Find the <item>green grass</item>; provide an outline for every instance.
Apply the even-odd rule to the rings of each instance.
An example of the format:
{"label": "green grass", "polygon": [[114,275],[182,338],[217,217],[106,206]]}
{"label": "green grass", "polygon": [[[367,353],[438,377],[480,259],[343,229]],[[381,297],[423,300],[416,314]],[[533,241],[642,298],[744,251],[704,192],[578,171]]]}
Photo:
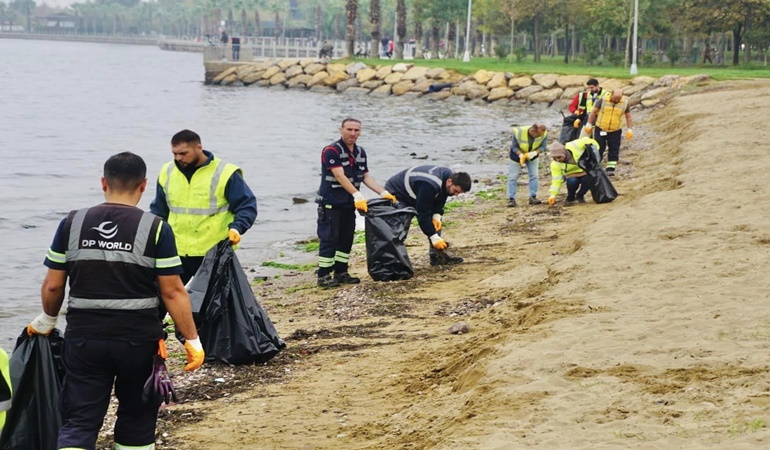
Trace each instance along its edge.
{"label": "green grass", "polygon": [[314,241],[310,242],[300,243],[299,249],[305,252],[312,253],[317,252],[319,248],[319,242],[317,241]]}
{"label": "green grass", "polygon": [[305,265],[285,263],[281,263],[273,261],[265,261],[261,263],[261,267],[271,267],[280,269],[289,270],[307,271],[314,270],[316,266],[315,264],[305,264]]}
{"label": "green grass", "polygon": [[471,74],[481,69],[500,72],[511,72],[515,74],[525,74],[548,73],[567,75],[588,75],[598,77],[618,78],[622,79],[637,76],[645,76],[658,77],[671,74],[686,76],[705,73],[717,80],[752,78],[770,78],[770,67],[752,65],[732,66],[731,62],[731,56],[725,60],[729,62],[723,66],[703,65],[697,65],[681,67],[672,67],[668,64],[661,63],[650,66],[638,66],[638,75],[630,75],[629,69],[622,66],[600,65],[588,65],[582,62],[577,62],[565,64],[562,56],[553,57],[543,56],[540,63],[533,63],[531,54],[522,63],[502,61],[496,58],[473,58],[469,63],[464,63],[461,59],[431,60],[389,60],[364,58],[355,60],[373,66],[389,65],[401,62],[436,68],[452,69],[464,74]]}
{"label": "green grass", "polygon": [[737,423],[732,425],[728,428],[728,432],[731,436],[735,436],[741,434],[752,433],[758,431],[766,426],[765,420],[761,418],[758,418],[751,421],[743,423]]}
{"label": "green grass", "polygon": [[305,290],[312,289],[316,287],[315,283],[310,284],[309,282],[308,284],[304,284],[296,286],[288,287],[290,288],[285,289],[285,294],[289,294],[303,290]]}
{"label": "green grass", "polygon": [[360,230],[355,232],[354,239],[354,244],[361,244],[366,242],[365,232],[362,230]]}

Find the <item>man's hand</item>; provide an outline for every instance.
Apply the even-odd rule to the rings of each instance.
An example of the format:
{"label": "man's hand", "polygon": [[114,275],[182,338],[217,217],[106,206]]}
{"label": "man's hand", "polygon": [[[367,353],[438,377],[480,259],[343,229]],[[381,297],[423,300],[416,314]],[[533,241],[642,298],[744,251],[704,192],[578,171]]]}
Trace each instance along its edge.
{"label": "man's hand", "polygon": [[593,125],[591,125],[590,123],[585,125],[584,130],[587,135],[591,136],[592,134],[593,129]]}
{"label": "man's hand", "polygon": [[186,339],[184,345],[187,352],[187,356],[188,364],[184,368],[185,371],[193,371],[199,368],[203,363],[205,358],[205,354],[201,343],[199,337],[194,338],[196,339]]}
{"label": "man's hand", "polygon": [[519,161],[522,167],[524,166],[528,158],[528,154],[525,152],[520,152],[519,157]]}
{"label": "man's hand", "polygon": [[556,196],[551,195],[550,197],[549,195],[548,202],[549,206],[553,206],[556,202]]}
{"label": "man's hand", "polygon": [[394,203],[398,202],[397,201],[397,198],[387,190],[383,190],[380,194],[381,198],[383,198],[389,200]]}
{"label": "man's hand", "polygon": [[446,249],[449,245],[437,234],[433,234],[435,235],[430,236],[430,241],[433,247],[437,250],[442,250]]}
{"label": "man's hand", "polygon": [[167,349],[165,341],[165,339],[159,339],[158,342],[158,350],[157,354],[162,358],[164,359],[164,360],[168,358],[167,353]]}
{"label": "man's hand", "polygon": [[49,335],[52,331],[56,325],[57,321],[57,317],[50,316],[43,312],[32,321],[27,327],[27,333],[29,336],[38,335]]}
{"label": "man's hand", "polygon": [[573,123],[573,128],[577,129],[580,128],[581,123],[581,119],[577,118]]}
{"label": "man's hand", "polygon": [[539,152],[540,151],[537,150],[527,153],[527,159],[529,160],[533,160],[539,156]]}
{"label": "man's hand", "polygon": [[432,218],[432,222],[436,232],[440,231],[442,227],[442,218],[440,214],[433,214]]}
{"label": "man's hand", "polygon": [[625,136],[626,140],[630,140],[633,138],[634,134],[632,129],[627,129]]}
{"label": "man's hand", "polygon": [[241,240],[241,236],[238,230],[232,228],[228,230],[228,238],[233,246],[239,244],[240,240]]}
{"label": "man's hand", "polygon": [[368,212],[368,208],[366,198],[358,191],[353,195],[355,208],[364,213]]}

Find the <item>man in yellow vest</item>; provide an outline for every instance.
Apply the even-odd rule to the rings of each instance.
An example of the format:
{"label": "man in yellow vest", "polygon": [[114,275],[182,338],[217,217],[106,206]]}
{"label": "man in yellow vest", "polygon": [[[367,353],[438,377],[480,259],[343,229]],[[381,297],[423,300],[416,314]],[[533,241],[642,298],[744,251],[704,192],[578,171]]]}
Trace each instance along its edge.
{"label": "man in yellow vest", "polygon": [[2,432],[6,418],[6,411],[10,409],[11,405],[12,390],[11,386],[8,357],[4,350],[0,348],[0,432]]}
{"label": "man in yellow vest", "polygon": [[521,169],[526,165],[529,177],[529,205],[535,205],[543,203],[536,197],[538,189],[539,157],[546,150],[548,134],[545,125],[541,123],[536,123],[529,127],[517,127],[513,129],[513,137],[509,155],[510,159],[508,177],[508,207],[516,207],[516,195],[518,179],[521,173]]}
{"label": "man in yellow vest", "polygon": [[613,176],[618,165],[623,119],[624,116],[627,128],[625,136],[627,141],[633,138],[632,123],[628,100],[621,89],[615,89],[610,96],[598,100],[594,105],[585,128],[587,135],[591,136],[599,143],[599,162],[603,159],[605,148],[608,148],[607,175]]}
{"label": "man in yellow vest", "polygon": [[245,182],[240,168],[215,157],[212,153],[203,149],[200,136],[191,130],[182,130],[172,137],[171,144],[174,160],[166,163],[160,170],[156,190],[156,196],[150,206],[150,212],[168,221],[174,231],[178,251],[184,270],[182,281],[186,284],[199,268],[206,253],[219,242],[228,238],[234,246],[239,243],[242,235],[252,226],[257,216],[256,198]]}
{"label": "man in yellow vest", "polygon": [[560,142],[555,142],[548,147],[551,153],[552,161],[550,166],[552,183],[549,192],[548,205],[553,206],[556,202],[556,198],[563,184],[567,183],[567,197],[564,205],[569,206],[579,203],[585,203],[585,195],[589,190],[589,185],[586,178],[586,172],[578,166],[577,162],[585,151],[597,151],[598,143],[590,137],[584,137],[567,143],[565,148]]}
{"label": "man in yellow vest", "polygon": [[604,97],[610,94],[608,91],[600,87],[597,79],[591,78],[586,83],[586,90],[575,95],[571,103],[568,107],[569,112],[578,116],[574,123],[575,128],[579,128],[582,122],[583,124],[588,115],[592,110],[595,102]]}

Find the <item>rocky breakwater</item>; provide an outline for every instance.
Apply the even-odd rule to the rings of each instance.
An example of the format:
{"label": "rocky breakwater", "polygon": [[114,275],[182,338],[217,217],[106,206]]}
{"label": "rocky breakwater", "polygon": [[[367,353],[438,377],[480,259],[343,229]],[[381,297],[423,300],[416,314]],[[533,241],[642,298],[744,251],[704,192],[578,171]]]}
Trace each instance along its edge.
{"label": "rocky breakwater", "polygon": [[[590,77],[586,75],[570,75],[540,74],[528,75],[480,70],[471,75],[464,75],[455,71],[403,63],[372,67],[360,62],[346,64],[320,61],[316,59],[283,59],[272,61],[262,61],[234,66],[221,71],[207,82],[218,85],[237,86],[257,86],[281,89],[302,89],[317,92],[339,92],[352,95],[419,97],[436,100],[454,99],[463,101],[470,100],[498,104],[512,104],[542,103],[564,108],[576,94],[584,89],[585,84]],[[629,79],[598,78],[602,87],[609,90],[621,89],[629,96],[631,104],[651,107],[667,100],[686,87],[704,85],[711,81],[706,74],[686,77],[671,74],[660,78],[640,76]]]}

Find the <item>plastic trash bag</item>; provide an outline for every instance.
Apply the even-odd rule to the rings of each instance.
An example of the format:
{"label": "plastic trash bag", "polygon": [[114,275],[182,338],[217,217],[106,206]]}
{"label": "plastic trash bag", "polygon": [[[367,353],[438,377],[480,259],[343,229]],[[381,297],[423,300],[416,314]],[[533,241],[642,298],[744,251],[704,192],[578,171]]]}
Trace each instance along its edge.
{"label": "plastic trash bag", "polygon": [[608,176],[604,171],[598,159],[597,151],[593,145],[589,145],[578,160],[577,165],[587,173],[586,177],[593,200],[597,203],[608,203],[613,201],[618,195]]}
{"label": "plastic trash bag", "polygon": [[581,131],[581,127],[574,128],[574,121],[581,117],[576,114],[572,114],[564,117],[560,135],[559,140],[560,144],[565,144],[568,142],[578,139],[580,136]]}
{"label": "plastic trash bag", "polygon": [[229,240],[223,240],[207,253],[200,267],[188,287],[200,338],[208,361],[218,360],[230,364],[239,365],[266,362],[276,355],[280,350],[286,347],[264,309],[259,305]]}
{"label": "plastic trash bag", "polygon": [[11,408],[7,414],[7,420],[0,439],[0,450],[53,450],[57,448],[58,431],[62,424],[61,414],[58,409],[58,398],[64,375],[64,366],[61,358],[64,340],[57,328],[48,336],[37,335],[28,336],[25,328],[18,339],[10,360],[10,372],[14,396]]}
{"label": "plastic trash bag", "polygon": [[376,281],[388,281],[409,279],[413,276],[414,271],[404,244],[413,218],[417,213],[415,209],[410,207],[396,207],[388,199],[373,199],[368,202],[368,212],[365,216],[365,230],[368,274]]}

